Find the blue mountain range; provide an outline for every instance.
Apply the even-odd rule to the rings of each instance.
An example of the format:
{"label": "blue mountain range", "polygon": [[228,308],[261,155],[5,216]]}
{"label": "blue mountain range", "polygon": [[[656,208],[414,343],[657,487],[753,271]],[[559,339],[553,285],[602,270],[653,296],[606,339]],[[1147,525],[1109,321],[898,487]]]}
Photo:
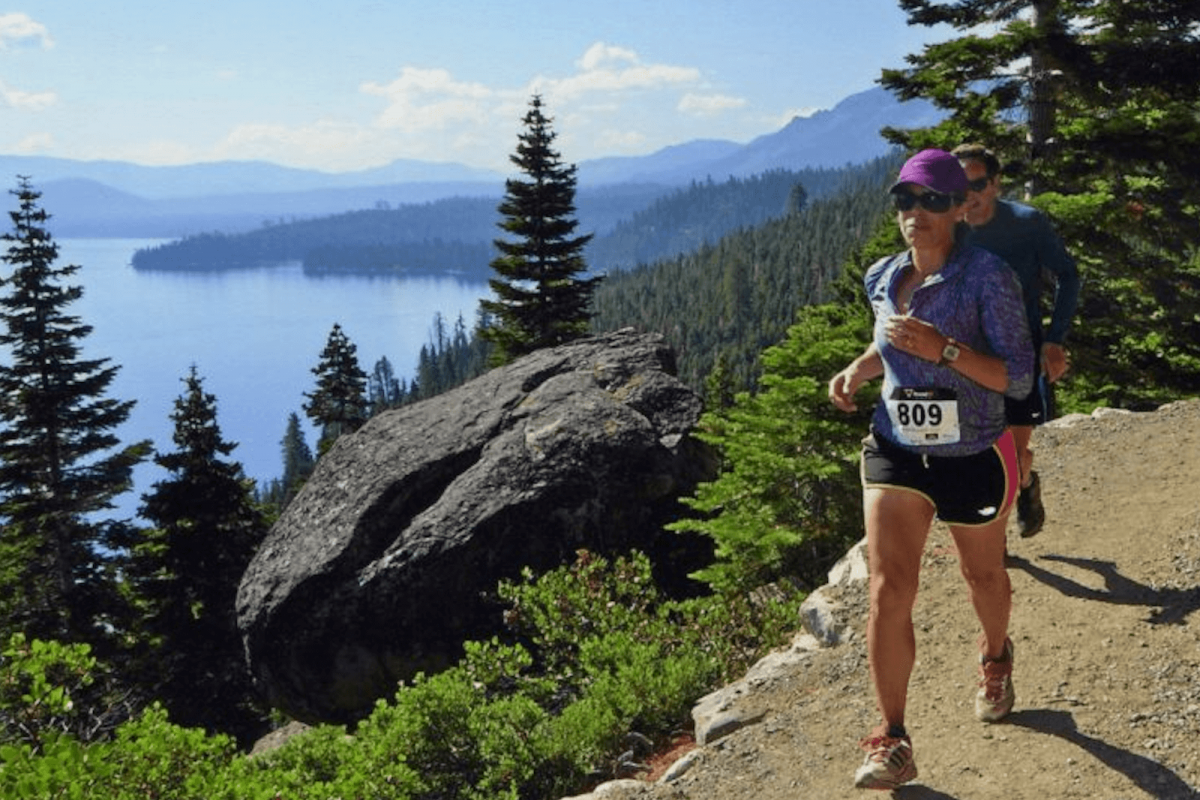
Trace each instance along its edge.
{"label": "blue mountain range", "polygon": [[[0,156],[0,174],[30,177],[35,188],[43,193],[42,205],[54,215],[56,236],[118,236],[171,238],[208,230],[240,231],[284,220],[340,213],[351,210],[429,202],[449,197],[502,196],[504,175],[457,164],[400,160],[375,169],[338,173],[292,168],[264,162],[220,162],[173,166],[148,166],[116,161],[79,161],[36,156]],[[945,115],[926,101],[901,102],[881,87],[850,96],[832,109],[793,119],[778,131],[743,144],[718,140],[698,140],[672,146],[646,156],[604,158],[578,163],[578,191],[613,191],[622,184],[658,185],[667,189],[697,181],[744,177],[775,169],[833,168],[864,162],[885,154],[890,147],[878,132],[885,126],[908,128],[934,125]]]}

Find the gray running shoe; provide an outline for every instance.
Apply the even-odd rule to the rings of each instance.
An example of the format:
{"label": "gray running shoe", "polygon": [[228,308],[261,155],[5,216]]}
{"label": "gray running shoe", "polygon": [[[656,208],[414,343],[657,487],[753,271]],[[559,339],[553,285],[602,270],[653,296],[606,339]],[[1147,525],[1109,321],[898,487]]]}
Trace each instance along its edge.
{"label": "gray running shoe", "polygon": [[891,790],[916,778],[917,772],[910,738],[906,736],[900,737],[892,737],[887,734],[887,727],[884,723],[859,742],[860,746],[866,753],[863,763],[855,773],[855,788],[866,789]]}
{"label": "gray running shoe", "polygon": [[1015,702],[1015,693],[1011,677],[1014,663],[1014,650],[1011,639],[1006,639],[1003,654],[999,660],[992,660],[981,655],[979,671],[980,675],[979,686],[975,702],[975,715],[981,721],[990,723],[1000,721],[1010,713]]}
{"label": "gray running shoe", "polygon": [[1040,491],[1040,481],[1036,471],[1032,471],[1030,486],[1021,488],[1017,501],[1017,511],[1018,533],[1023,538],[1028,538],[1034,536],[1042,529],[1045,519],[1045,510],[1041,500]]}

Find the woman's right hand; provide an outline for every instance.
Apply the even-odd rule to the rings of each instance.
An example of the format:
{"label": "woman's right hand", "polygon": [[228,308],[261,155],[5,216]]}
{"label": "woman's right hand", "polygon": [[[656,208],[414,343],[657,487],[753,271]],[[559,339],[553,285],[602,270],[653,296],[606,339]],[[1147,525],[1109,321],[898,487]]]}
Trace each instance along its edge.
{"label": "woman's right hand", "polygon": [[831,403],[837,408],[845,412],[854,412],[859,410],[853,398],[862,384],[883,374],[882,360],[873,342],[862,354],[830,380],[828,388],[828,396]]}
{"label": "woman's right hand", "polygon": [[851,365],[834,376],[829,382],[828,395],[831,402],[838,409],[845,412],[853,412],[858,410],[853,398],[860,384],[855,379],[856,369]]}

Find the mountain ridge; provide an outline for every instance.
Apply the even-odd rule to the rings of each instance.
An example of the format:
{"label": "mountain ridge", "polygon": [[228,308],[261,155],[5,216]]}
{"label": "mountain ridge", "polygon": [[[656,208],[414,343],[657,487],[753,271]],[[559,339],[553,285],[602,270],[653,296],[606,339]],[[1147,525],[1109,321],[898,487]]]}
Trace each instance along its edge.
{"label": "mountain ridge", "polygon": [[[0,156],[0,171],[29,177],[61,227],[60,237],[172,238],[207,231],[238,232],[289,218],[318,216],[387,205],[428,203],[449,197],[500,197],[504,192],[504,175],[454,164],[401,160],[376,168],[341,174],[305,170],[258,161],[161,166],[147,166],[115,161],[75,161],[39,156]],[[800,169],[862,163],[886,154],[891,147],[878,133],[883,126],[919,127],[935,123],[941,114],[925,101],[898,102],[887,90],[877,87],[848,97],[829,110],[793,119],[781,129],[743,144],[721,140],[697,140],[673,145],[646,156],[601,158],[577,164],[580,191],[633,184],[661,187],[660,194],[692,182],[750,176],[776,169]]]}

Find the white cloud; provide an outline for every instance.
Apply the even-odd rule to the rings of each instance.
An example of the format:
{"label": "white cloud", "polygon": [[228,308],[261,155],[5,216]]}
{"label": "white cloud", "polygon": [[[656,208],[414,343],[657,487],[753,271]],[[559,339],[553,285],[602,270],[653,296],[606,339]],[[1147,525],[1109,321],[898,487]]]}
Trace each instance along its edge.
{"label": "white cloud", "polygon": [[88,158],[107,158],[131,161],[142,164],[155,165],[169,165],[193,163],[212,159],[209,154],[198,151],[195,147],[177,141],[157,139],[146,142],[132,143],[118,147],[114,152],[83,154],[77,157]]}
{"label": "white cloud", "polygon": [[50,151],[54,144],[54,138],[52,134],[48,133],[37,133],[25,137],[14,146],[14,152],[27,155]]}
{"label": "white cloud", "polygon": [[583,57],[576,62],[580,69],[586,72],[598,69],[606,62],[615,62],[638,63],[640,60],[636,52],[616,46],[612,46],[602,42],[596,42],[586,51]]}
{"label": "white cloud", "polygon": [[40,111],[56,104],[58,99],[56,94],[52,92],[31,93],[10,87],[0,80],[0,98],[3,104],[15,109],[33,111]]}
{"label": "white cloud", "polygon": [[795,118],[808,118],[824,110],[829,110],[819,107],[804,107],[796,109],[790,109],[786,111],[780,116],[778,121],[781,126],[790,122]]}
{"label": "white cloud", "polygon": [[53,42],[45,26],[36,22],[24,13],[15,12],[11,13],[0,14],[0,49],[7,48],[10,43],[20,45],[38,43],[44,50],[53,46]]}
{"label": "white cloud", "polygon": [[359,150],[369,142],[369,133],[360,126],[326,121],[319,121],[311,125],[300,127],[254,123],[241,125],[232,130],[217,147],[216,158],[266,158],[294,163],[316,163],[322,161],[353,161]]}
{"label": "white cloud", "polygon": [[684,113],[700,116],[711,116],[719,114],[727,110],[744,107],[747,103],[746,99],[718,94],[703,95],[692,93],[688,93],[682,97],[678,105],[678,110]]}
{"label": "white cloud", "polygon": [[386,98],[389,106],[375,119],[378,127],[409,132],[444,129],[462,123],[485,122],[487,115],[484,103],[497,97],[495,91],[481,84],[456,81],[447,70],[405,67],[397,79],[388,84],[366,82],[359,88],[363,93]]}
{"label": "white cloud", "polygon": [[[359,94],[381,100],[381,109],[369,119],[336,122],[322,121],[297,126],[271,123],[242,124],[232,130],[206,158],[261,158],[298,165],[318,165],[331,169],[360,168],[402,158],[449,160],[504,169],[532,94],[544,96],[562,150],[635,152],[651,142],[646,108],[678,108],[689,113],[714,113],[744,105],[744,101],[720,95],[690,94],[680,103],[679,94],[700,87],[703,78],[697,68],[646,62],[633,50],[598,42],[588,48],[565,75],[537,77],[524,86],[493,86],[461,80],[446,69],[405,66],[392,81],[365,81],[358,86]],[[625,125],[621,117],[631,113],[637,121]]]}
{"label": "white cloud", "polygon": [[632,90],[658,89],[698,82],[702,78],[699,69],[663,64],[645,64],[635,51],[598,42],[591,46],[576,63],[580,71],[565,78],[536,77],[531,85],[531,93],[543,94],[560,102],[567,102],[586,95],[598,93],[617,93]]}
{"label": "white cloud", "polygon": [[628,152],[636,152],[643,148],[647,139],[645,135],[639,132],[631,131],[619,131],[610,129],[602,132],[596,137],[595,143],[604,151],[609,151],[617,153]]}

